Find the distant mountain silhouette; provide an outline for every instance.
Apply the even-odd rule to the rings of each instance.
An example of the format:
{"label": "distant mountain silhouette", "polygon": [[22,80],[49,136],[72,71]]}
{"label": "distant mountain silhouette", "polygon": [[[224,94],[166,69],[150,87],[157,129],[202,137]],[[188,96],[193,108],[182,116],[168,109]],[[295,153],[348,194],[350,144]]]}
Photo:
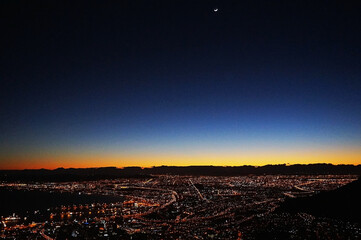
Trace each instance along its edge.
{"label": "distant mountain silhouette", "polygon": [[303,212],[308,213],[315,216],[332,218],[345,220],[355,222],[361,223],[361,177],[359,179],[348,184],[342,187],[332,191],[326,192],[322,192],[313,196],[286,200],[278,210],[283,211],[294,213]]}
{"label": "distant mountain silhouette", "polygon": [[151,175],[161,175],[165,174],[176,175],[189,175],[226,176],[256,175],[273,174],[294,174],[298,175],[321,174],[361,174],[361,165],[344,165],[318,164],[300,165],[302,164],[290,165],[283,164],[281,165],[251,166],[246,165],[234,167],[208,166],[189,166],[185,167],[169,166],[165,166],[146,168],[134,167],[118,168],[114,167],[94,168],[70,168],[68,169],[60,168],[53,170],[40,169],[34,170],[0,170],[0,180],[5,181],[72,181],[87,180],[110,179],[124,177],[140,177],[145,178]]}
{"label": "distant mountain silhouette", "polygon": [[291,165],[281,164],[279,165],[251,166],[250,165],[238,166],[230,167],[232,166],[221,167],[223,166],[188,166],[184,167],[168,166],[163,166],[143,169],[143,172],[150,174],[165,174],[188,175],[197,175],[220,176],[231,176],[248,175],[252,174],[256,175],[271,174],[317,174],[361,174],[361,165],[343,165],[321,164],[311,164],[305,165],[299,164]]}

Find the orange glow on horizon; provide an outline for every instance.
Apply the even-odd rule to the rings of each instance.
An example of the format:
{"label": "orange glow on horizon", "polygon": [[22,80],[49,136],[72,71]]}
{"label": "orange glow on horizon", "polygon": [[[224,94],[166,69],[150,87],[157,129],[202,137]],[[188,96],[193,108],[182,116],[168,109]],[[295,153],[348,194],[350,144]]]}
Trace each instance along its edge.
{"label": "orange glow on horizon", "polygon": [[40,156],[14,156],[6,158],[2,158],[0,162],[0,169],[55,169],[60,167],[69,168],[78,168],[101,167],[113,166],[121,168],[130,166],[149,167],[165,165],[172,166],[206,165],[223,166],[237,166],[248,165],[261,166],[269,164],[305,164],[320,163],[343,164],[349,164],[356,165],[361,164],[361,149],[353,148],[347,149],[301,150],[280,151],[272,150],[240,152],[232,151],[227,153],[217,152],[211,152],[207,154],[197,153],[172,154],[146,153],[120,154],[122,153],[81,153],[75,154],[53,155],[49,154]]}

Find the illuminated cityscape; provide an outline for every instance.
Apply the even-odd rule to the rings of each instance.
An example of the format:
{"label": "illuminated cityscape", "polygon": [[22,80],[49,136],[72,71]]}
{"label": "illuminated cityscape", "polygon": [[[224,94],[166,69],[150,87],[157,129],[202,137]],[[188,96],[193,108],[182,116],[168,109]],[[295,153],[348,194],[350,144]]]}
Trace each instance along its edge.
{"label": "illuminated cityscape", "polygon": [[0,0],[0,240],[215,240],[361,240],[361,1],[323,0],[47,0]]}
{"label": "illuminated cityscape", "polygon": [[[260,230],[269,231],[272,237],[272,231],[284,231],[288,238],[307,239],[326,239],[332,231],[336,232],[341,239],[346,239],[350,236],[356,236],[361,237],[361,230],[360,225],[351,224],[346,221],[318,218],[306,213],[293,214],[282,212],[276,210],[285,199],[313,195],[320,192],[333,190],[356,180],[358,176],[352,175],[270,175],[229,177],[162,175],[158,175],[147,178],[124,178],[109,180],[70,182],[16,183],[4,182],[0,184],[1,189],[20,191],[42,191],[50,193],[69,193],[77,195],[89,195],[115,196],[120,198],[110,203],[93,203],[62,205],[39,209],[23,214],[16,214],[2,217],[0,239],[37,239],[41,236],[46,239],[207,239],[259,239]],[[311,227],[305,232],[300,232],[300,228]]]}

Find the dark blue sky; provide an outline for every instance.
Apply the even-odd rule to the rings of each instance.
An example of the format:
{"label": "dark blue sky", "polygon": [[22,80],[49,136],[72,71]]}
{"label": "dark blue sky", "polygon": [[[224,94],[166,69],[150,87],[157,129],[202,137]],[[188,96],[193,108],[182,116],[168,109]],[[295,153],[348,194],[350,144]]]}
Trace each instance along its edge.
{"label": "dark blue sky", "polygon": [[[129,155],[154,156],[154,165],[164,163],[156,158],[161,155],[171,158],[183,154],[206,157],[213,151],[220,154],[229,150],[234,158],[242,154],[243,149],[257,151],[267,148],[280,152],[292,149],[361,148],[361,3],[357,1],[123,1],[4,1],[0,3],[1,25],[0,156],[1,166],[20,167],[26,159],[49,158],[69,154],[86,156],[95,153],[124,158]],[[117,165],[133,165],[130,160]],[[239,161],[239,165],[248,163]]]}

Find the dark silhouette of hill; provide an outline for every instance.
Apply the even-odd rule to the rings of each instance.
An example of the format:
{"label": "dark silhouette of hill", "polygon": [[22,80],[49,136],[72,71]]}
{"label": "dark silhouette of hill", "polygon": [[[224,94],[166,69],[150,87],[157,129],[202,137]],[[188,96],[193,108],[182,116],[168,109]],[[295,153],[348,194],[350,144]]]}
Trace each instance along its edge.
{"label": "dark silhouette of hill", "polygon": [[361,177],[359,179],[348,184],[335,190],[326,192],[322,192],[313,196],[309,197],[305,197],[293,199],[289,199],[284,202],[278,210],[283,211],[294,213],[303,212],[308,213],[315,216],[332,218],[345,220],[355,222],[361,223]]}
{"label": "dark silhouette of hill", "polygon": [[42,169],[32,170],[0,170],[0,181],[73,181],[88,180],[111,179],[125,177],[137,177],[146,178],[151,176],[149,175],[161,175],[165,174],[178,175],[189,175],[228,176],[254,175],[275,174],[294,174],[298,175],[329,174],[361,174],[361,165],[334,165],[330,164],[288,165],[283,164],[281,165],[252,166],[225,167],[217,166],[189,166],[185,167],[165,166],[146,168],[134,167],[118,168],[114,167],[94,168],[70,168],[68,169],[60,168],[53,170]]}
{"label": "dark silhouette of hill", "polygon": [[299,164],[291,165],[282,164],[278,165],[252,166],[249,165],[241,166],[236,166],[232,167],[228,166],[224,167],[220,166],[188,166],[184,167],[168,166],[163,166],[143,169],[143,171],[149,174],[165,174],[188,175],[198,175],[221,176],[231,176],[248,175],[252,174],[256,175],[271,174],[294,174],[298,175],[307,174],[357,174],[355,175],[361,174],[361,165],[343,165],[321,164],[313,164],[305,165]]}

